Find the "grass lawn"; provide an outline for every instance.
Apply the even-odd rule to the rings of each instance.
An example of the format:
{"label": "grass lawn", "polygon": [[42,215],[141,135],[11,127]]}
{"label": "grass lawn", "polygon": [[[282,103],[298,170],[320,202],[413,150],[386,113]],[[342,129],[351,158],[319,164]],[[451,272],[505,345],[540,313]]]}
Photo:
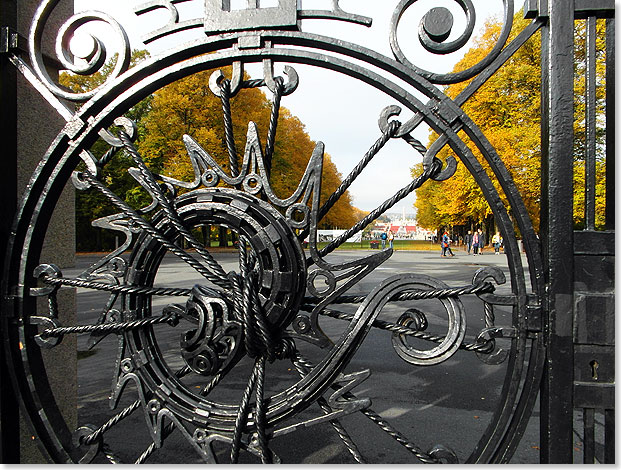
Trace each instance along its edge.
{"label": "grass lawn", "polygon": [[[393,247],[396,250],[428,251],[441,250],[440,243],[435,244],[430,241],[420,240],[394,240]],[[363,249],[367,250],[370,249],[370,240],[364,240],[359,243],[344,243],[337,249],[345,249],[350,250]],[[318,243],[320,249],[327,245],[329,243]],[[387,241],[386,246],[389,246]]]}
{"label": "grass lawn", "polygon": [[[419,240],[394,240],[393,244],[394,250],[425,251],[440,251],[441,247],[439,243],[433,243],[429,241]],[[369,240],[365,240],[359,243],[343,243],[337,250],[341,249],[346,250],[367,250],[371,249]],[[216,242],[211,247],[207,247],[209,251],[218,252],[235,252],[238,250],[229,242],[227,248],[219,247]],[[329,243],[323,242],[318,244],[319,249],[324,247]],[[452,250],[461,249],[461,247],[451,246]],[[186,251],[193,251],[191,248]],[[87,253],[79,253],[83,255]],[[387,241],[386,246],[389,246]]]}

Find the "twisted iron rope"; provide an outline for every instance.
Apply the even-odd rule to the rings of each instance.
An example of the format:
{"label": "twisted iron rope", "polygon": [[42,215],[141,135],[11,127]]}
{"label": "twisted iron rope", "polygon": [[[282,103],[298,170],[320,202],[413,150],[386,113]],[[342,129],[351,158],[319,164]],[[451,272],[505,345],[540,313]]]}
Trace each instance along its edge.
{"label": "twisted iron rope", "polygon": [[[346,430],[337,418],[328,421],[331,424],[335,431],[357,463],[366,463],[360,452]],[[316,400],[319,406],[326,415],[332,412],[333,410],[324,398],[322,396]],[[301,367],[299,362],[292,360],[293,364],[301,378],[304,378],[309,372]]]}
{"label": "twisted iron rope", "polygon": [[99,428],[95,431],[82,439],[81,443],[85,445],[90,445],[100,438],[106,432],[111,428],[130,415],[139,408],[141,404],[140,400],[137,400],[117,414],[111,418]]}
{"label": "twisted iron rope", "polygon": [[[339,420],[334,419],[329,421],[331,425],[345,446],[356,462],[362,464],[367,463],[353,440],[345,428]],[[324,398],[320,397],[317,402],[321,409],[327,414],[333,411]]]}
{"label": "twisted iron rope", "polygon": [[207,279],[217,284],[221,280],[215,276],[199,262],[180,248],[169,241],[161,235],[161,233],[145,220],[133,209],[124,201],[94,177],[89,171],[81,173],[87,182],[96,188],[135,223],[142,229],[160,243],[166,248],[188,264]]}
{"label": "twisted iron rope", "polygon": [[[356,166],[342,182],[338,188],[332,193],[318,211],[317,220],[321,220],[362,172],[368,164],[395,134],[399,127],[398,121],[390,121],[388,130],[382,134],[366,153]],[[310,230],[307,226],[297,237],[302,240],[308,236]]]}
{"label": "twisted iron rope", "polygon": [[[104,433],[137,410],[141,404],[141,400],[137,400],[110,419],[94,432],[86,436],[81,439],[81,444],[86,445],[90,445],[101,437],[102,437]],[[176,377],[180,378],[188,374],[192,370],[187,366],[185,366],[175,373]]]}
{"label": "twisted iron rope", "polygon": [[[133,464],[141,464],[157,449],[155,442],[152,442],[147,448],[139,457]],[[174,422],[171,422],[163,429],[161,438],[163,442],[174,430],[176,426]],[[182,377],[191,371],[191,370],[187,365],[176,373],[177,377]]]}
{"label": "twisted iron rope", "polygon": [[159,288],[139,286],[126,286],[113,285],[97,282],[74,279],[54,277],[45,274],[42,279],[46,284],[55,285],[60,285],[106,291],[115,293],[143,295],[176,296],[189,296],[192,289],[172,288]]}
{"label": "twisted iron rope", "polygon": [[413,137],[411,134],[405,134],[405,135],[401,137],[411,146],[416,150],[422,155],[424,156],[427,152],[427,148],[422,144],[422,142]]}
{"label": "twisted iron rope", "polygon": [[[155,442],[152,442],[147,448],[139,457],[133,464],[143,464],[145,461],[157,448]],[[162,440],[165,440],[174,430],[176,426],[174,422],[172,422],[165,426],[162,432]]]}
{"label": "twisted iron rope", "polygon": [[102,449],[101,449],[104,455],[111,464],[122,464],[124,463],[116,454],[112,452],[111,448],[105,443],[102,444]]}
{"label": "twisted iron rope", "polygon": [[98,167],[103,168],[116,154],[121,149],[117,147],[110,147],[105,153],[98,161],[97,164]]}
{"label": "twisted iron rope", "polygon": [[265,428],[266,426],[266,404],[264,400],[264,386],[266,359],[265,354],[257,358],[257,366],[259,369],[257,376],[256,385],[255,421],[257,432],[258,442],[261,455],[261,460],[263,464],[269,464],[273,463],[273,458],[271,450],[269,448],[269,442]]}
{"label": "twisted iron rope", "polygon": [[360,161],[343,181],[339,187],[334,191],[319,210],[318,217],[318,221],[322,218],[338,200],[342,195],[351,185],[354,181],[362,172],[368,164],[386,144],[395,134],[400,125],[397,121],[391,121],[389,124],[388,130],[382,134],[366,153]]}
{"label": "twisted iron rope", "polygon": [[195,239],[187,228],[183,224],[152,174],[145,164],[126,132],[120,131],[119,136],[126,150],[130,155],[135,164],[137,165],[145,183],[150,188],[152,193],[164,211],[168,219],[178,233],[182,235],[190,244],[207,264],[212,271],[213,275],[210,280],[221,287],[228,288],[230,285],[227,276],[222,267],[204,247]]}
{"label": "twisted iron rope", "polygon": [[[397,430],[388,422],[372,410],[368,408],[360,411],[362,413],[396,441],[404,447],[420,460],[421,462],[429,464],[436,464],[441,462],[439,460],[428,454],[411,442],[401,433]],[[344,392],[343,397],[348,398],[355,398],[354,394]]]}
{"label": "twisted iron rope", "polygon": [[484,310],[485,326],[488,328],[493,327],[495,323],[495,316],[494,312],[493,305],[487,302],[484,302]]}
{"label": "twisted iron rope", "polygon": [[126,322],[107,323],[99,325],[89,325],[65,327],[61,327],[46,329],[39,335],[43,338],[58,337],[70,334],[94,333],[101,334],[118,333],[153,325],[174,321],[178,318],[176,314],[172,313],[170,314],[157,317],[152,317]]}
{"label": "twisted iron rope", "polygon": [[[424,463],[439,463],[441,462],[428,454],[424,452],[410,441],[379,415],[370,408],[359,410],[386,433],[409,451]],[[309,361],[303,358],[298,352],[292,360],[296,368],[300,367],[304,370],[306,376],[315,366]],[[347,399],[358,399],[352,392],[345,392],[342,396]],[[333,384],[333,388],[342,388]]]}
{"label": "twisted iron rope", "polygon": [[241,441],[242,433],[246,426],[247,422],[247,415],[250,397],[253,391],[258,371],[257,366],[257,362],[255,362],[255,366],[250,376],[239,407],[235,422],[230,457],[231,463],[237,463],[241,446]]}
{"label": "twisted iron rope", "polygon": [[[465,295],[489,293],[496,291],[494,285],[488,281],[483,282],[462,287],[430,290],[413,290],[400,292],[390,297],[389,301],[404,301],[430,299],[436,298],[440,299]],[[330,303],[337,304],[354,304],[363,302],[367,297],[368,295],[350,296],[339,296]],[[313,297],[306,297],[304,301],[308,304],[315,304],[317,299]]]}
{"label": "twisted iron rope", "polygon": [[[436,343],[441,343],[447,338],[443,336],[433,335],[422,332],[416,329],[377,319],[372,324],[372,326],[398,334],[403,335],[410,336]],[[470,343],[464,342],[458,347],[461,349],[483,353],[490,353],[493,348],[492,340],[489,340],[483,343]],[[323,309],[320,314],[341,320],[352,321],[355,315],[330,309]]]}
{"label": "twisted iron rope", "polygon": [[276,88],[274,94],[274,100],[270,116],[268,135],[268,139],[266,144],[264,160],[268,180],[270,178],[272,166],[272,160],[274,149],[279,115],[281,102],[284,86],[282,77],[276,77],[275,82]]}
{"label": "twisted iron rope", "polygon": [[258,446],[262,463],[272,463],[273,455],[269,447],[269,439],[266,432],[266,403],[264,399],[264,385],[266,361],[272,362],[277,358],[281,359],[291,355],[296,347],[290,339],[276,338],[271,331],[258,297],[257,284],[257,272],[251,268],[256,260],[247,250],[248,243],[245,237],[241,237],[238,249],[239,257],[240,275],[232,275],[234,289],[237,293],[235,307],[236,314],[243,324],[244,338],[247,354],[255,359],[255,364],[242,398],[235,421],[230,458],[232,464],[238,461],[243,431],[247,427],[250,396],[254,389],[256,394],[254,416]]}
{"label": "twisted iron rope", "polygon": [[243,88],[254,88],[261,87],[266,85],[266,83],[264,79],[250,79],[248,80],[242,81],[241,86]]}
{"label": "twisted iron rope", "polygon": [[328,245],[319,251],[320,256],[324,256],[332,252],[348,239],[354,234],[361,230],[393,206],[402,199],[409,195],[413,191],[421,186],[428,180],[440,173],[442,166],[440,159],[434,159],[432,163],[428,168],[424,170],[422,174],[406,186],[397,192],[394,196],[387,200],[365,217],[340,236],[336,238]]}
{"label": "twisted iron rope", "polygon": [[222,379],[225,376],[220,372],[218,372],[212,379],[209,384],[208,384],[198,393],[202,396],[207,396],[217,385]]}
{"label": "twisted iron rope", "polygon": [[241,319],[244,325],[245,344],[247,352],[250,357],[258,357],[264,354],[270,362],[274,362],[278,342],[272,333],[259,299],[257,287],[258,283],[258,273],[254,270],[250,270],[248,262],[247,241],[245,237],[240,237],[240,241],[238,250],[239,256],[240,273],[238,283],[243,285],[242,290],[242,315]]}
{"label": "twisted iron rope", "polygon": [[247,353],[256,357],[261,346],[255,338],[256,331],[253,327],[255,322],[255,318],[252,314],[252,300],[251,288],[252,280],[248,278],[248,271],[247,260],[245,250],[245,240],[241,239],[238,247],[239,257],[240,275],[236,279],[235,285],[241,288],[241,297],[239,309],[241,310],[241,314],[238,319],[242,321],[244,328],[244,341]]}
{"label": "twisted iron rope", "polygon": [[230,172],[232,177],[235,177],[240,173],[236,146],[234,138],[231,108],[230,102],[231,94],[231,81],[228,79],[224,79],[220,85],[220,95],[221,100],[225,133],[225,139],[227,150],[229,157]]}

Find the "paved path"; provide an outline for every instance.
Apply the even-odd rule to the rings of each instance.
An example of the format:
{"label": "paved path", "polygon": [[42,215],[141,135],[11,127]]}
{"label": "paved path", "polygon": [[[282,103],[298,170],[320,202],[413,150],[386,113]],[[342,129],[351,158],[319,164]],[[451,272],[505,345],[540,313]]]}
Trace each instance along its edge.
{"label": "paved path", "polygon": [[[372,375],[355,389],[357,396],[371,398],[373,408],[424,451],[440,443],[453,448],[463,463],[487,426],[498,402],[507,365],[491,366],[480,362],[472,352],[460,351],[442,364],[431,367],[412,366],[399,358],[392,347],[390,332],[372,329],[347,369],[348,373],[370,368]],[[455,258],[441,258],[439,250],[430,252],[396,251],[392,257],[356,286],[353,292],[368,292],[384,279],[396,274],[409,272],[433,276],[454,287],[470,284],[474,273],[482,266],[498,266],[509,276],[505,255],[496,256],[491,252],[476,257],[455,249]],[[115,338],[111,336],[104,339],[79,361],[80,422],[99,425],[112,415],[107,404],[117,347]],[[328,424],[320,424],[274,440],[271,445],[286,463],[353,463],[352,459]],[[360,446],[360,450],[370,463],[410,463],[416,459],[359,413],[344,418],[343,423]],[[140,410],[106,435],[106,440],[124,461],[131,461],[151,443],[143,414]],[[188,288],[201,280],[183,263],[167,255],[159,268],[155,284]],[[173,435],[147,462],[154,463],[170,460],[181,463],[201,463],[197,455],[182,437]],[[164,326],[155,329],[158,344],[169,366],[174,369],[184,364],[178,353],[181,330]],[[513,463],[539,463],[538,413],[536,412],[514,457]],[[80,324],[92,323],[105,303],[106,295],[79,288],[78,305]],[[463,298],[467,316],[467,336],[471,341],[483,324],[483,308],[479,300],[468,296]],[[267,388],[277,391],[292,381],[291,364],[270,365]],[[429,308],[429,332],[445,334],[446,321],[437,300],[416,305],[420,308]],[[246,377],[242,370],[214,395],[225,401],[240,393],[245,384]],[[344,326],[342,321],[322,318],[322,326],[328,335],[337,338]],[[74,270],[66,270],[65,275],[75,276],[98,258],[81,255]],[[335,262],[357,258],[371,252],[353,251],[338,251],[330,257]],[[235,253],[221,253],[216,255],[226,271],[236,268]],[[496,309],[497,324],[510,325],[509,310]],[[129,385],[121,404],[128,404],[137,398],[135,387]],[[381,317],[394,321],[404,308],[397,310],[386,309]],[[172,299],[154,299],[153,308],[156,313]],[[324,352],[305,346],[299,346],[309,350],[308,354],[318,360]],[[321,414],[314,406],[302,415],[312,417]],[[81,351],[87,351],[85,336],[80,336],[78,344]],[[500,286],[496,292],[508,292],[508,287]],[[199,386],[189,381],[188,387]],[[171,301],[185,302],[179,298]]]}

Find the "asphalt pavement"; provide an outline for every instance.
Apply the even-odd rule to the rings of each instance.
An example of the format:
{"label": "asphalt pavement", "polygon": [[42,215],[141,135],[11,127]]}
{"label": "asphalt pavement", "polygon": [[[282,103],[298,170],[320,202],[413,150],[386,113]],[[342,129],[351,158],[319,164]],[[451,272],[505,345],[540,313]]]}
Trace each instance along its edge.
{"label": "asphalt pavement", "polygon": [[[393,347],[390,332],[372,328],[347,368],[345,372],[371,371],[371,375],[352,390],[357,397],[371,399],[371,408],[417,447],[425,452],[438,443],[453,449],[461,462],[465,461],[485,431],[500,400],[508,363],[488,365],[480,361],[473,352],[460,350],[444,362],[433,366],[415,366],[400,359]],[[504,254],[495,256],[491,250],[477,257],[455,248],[455,257],[441,258],[438,251],[399,251],[356,285],[349,293],[368,293],[383,280],[397,274],[414,273],[433,277],[454,288],[471,284],[474,273],[481,267],[494,266],[502,269],[509,281],[510,274]],[[79,361],[79,422],[99,426],[113,415],[109,402],[118,348],[117,338],[111,334],[89,350],[86,336],[78,337]],[[271,447],[286,463],[315,463],[346,464],[355,462],[328,422],[299,429],[272,440]],[[415,463],[417,458],[360,412],[344,416],[342,423],[369,463]],[[150,416],[139,410],[106,433],[106,442],[124,462],[131,462],[150,445],[151,439],[145,422]],[[188,288],[203,281],[188,265],[167,254],[158,270],[154,285]],[[149,457],[147,463],[201,463],[201,459],[178,431],[165,441],[164,446]],[[174,328],[167,325],[154,327],[154,334],[163,358],[172,371],[184,365],[178,347],[183,325]],[[536,409],[511,463],[539,463],[538,409]],[[78,288],[78,316],[80,324],[94,323],[109,297],[105,294]],[[213,399],[236,404],[246,384],[247,372],[241,364],[239,370],[214,390]],[[463,296],[467,325],[466,340],[472,342],[484,324],[483,304],[475,296]],[[269,366],[266,387],[268,393],[276,393],[295,381],[295,372],[289,362]],[[446,315],[438,299],[416,302],[416,307],[426,311],[430,334],[446,334]],[[344,328],[343,320],[321,317],[321,328],[337,341]],[[78,255],[75,269],[65,270],[64,275],[74,277],[98,259],[95,255]],[[372,252],[339,250],[328,257],[333,263],[356,259]],[[226,271],[236,269],[236,255],[232,253],[214,253]],[[135,386],[130,384],[124,392],[118,407],[122,409],[138,398]],[[400,303],[398,308],[387,306],[381,313],[380,319],[394,322],[404,309]],[[171,302],[181,302],[180,298],[161,297],[153,300],[153,315]],[[327,351],[308,345],[300,346],[314,361],[319,361]],[[500,325],[511,325],[510,311],[496,307],[496,322]],[[320,416],[321,412],[315,405],[291,420],[302,421]],[[510,292],[508,283],[497,288],[497,293]],[[188,378],[187,387],[201,387],[200,383]],[[343,306],[342,311],[354,313],[356,306]],[[215,451],[227,455],[228,447],[222,446]],[[410,343],[416,347],[429,348],[428,344]],[[243,456],[246,462],[255,463],[254,457]]]}

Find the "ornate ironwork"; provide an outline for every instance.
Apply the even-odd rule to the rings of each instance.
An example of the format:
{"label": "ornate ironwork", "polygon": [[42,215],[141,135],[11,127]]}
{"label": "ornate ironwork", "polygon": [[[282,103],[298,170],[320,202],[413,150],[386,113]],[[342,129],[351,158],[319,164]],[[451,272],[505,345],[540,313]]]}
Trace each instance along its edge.
{"label": "ornate ironwork", "polygon": [[[489,365],[506,364],[506,378],[496,413],[467,462],[509,460],[536,399],[543,361],[543,346],[539,310],[544,287],[539,243],[519,194],[495,149],[460,106],[545,22],[539,17],[508,45],[514,9],[513,0],[504,0],[504,25],[495,47],[480,63],[461,73],[435,74],[416,65],[401,50],[397,37],[400,19],[416,0],[402,0],[394,7],[389,38],[394,59],[355,44],[303,32],[300,26],[306,18],[322,18],[369,26],[372,19],[341,10],[338,0],[326,11],[298,9],[297,0],[279,0],[277,6],[262,8],[259,0],[249,1],[247,8],[231,11],[230,1],[205,0],[203,16],[181,21],[176,5],[188,0],[153,0],[134,8],[140,18],[156,10],[168,10],[169,23],[152,30],[143,40],[149,42],[190,29],[203,28],[204,37],[167,51],[128,71],[129,47],[124,28],[108,15],[91,11],[73,15],[57,32],[57,56],[65,69],[89,75],[101,69],[107,57],[103,39],[96,39],[83,67],[73,64],[67,42],[77,28],[96,20],[108,23],[123,43],[115,68],[105,83],[85,93],[72,93],[60,87],[44,69],[41,42],[42,32],[57,1],[44,0],[35,13],[28,40],[28,60],[8,46],[9,59],[67,122],[40,162],[18,211],[4,271],[4,331],[15,383],[34,428],[52,461],[89,463],[100,454],[117,463],[120,457],[105,443],[106,432],[142,409],[152,443],[135,461],[142,464],[175,431],[184,437],[205,462],[215,462],[214,442],[230,445],[230,461],[237,462],[242,450],[268,464],[281,460],[270,447],[270,439],[329,421],[357,463],[365,460],[339,419],[360,411],[423,463],[457,462],[456,453],[439,444],[426,452],[370,408],[370,399],[355,397],[353,390],[369,377],[370,371],[345,372],[346,367],[372,328],[387,330],[396,355],[413,366],[441,365],[459,350],[470,351]],[[468,286],[452,287],[441,280],[413,273],[390,277],[365,295],[350,295],[351,289],[393,254],[390,249],[334,265],[326,256],[429,179],[446,180],[454,174],[458,160],[472,173],[488,201],[504,239],[510,273],[510,294],[497,295],[494,285],[507,282],[500,271],[482,268]],[[272,191],[270,176],[281,98],[295,92],[300,79],[294,65],[307,64],[346,74],[379,89],[401,106],[387,105],[379,117],[378,139],[330,198],[320,203],[324,144],[318,141],[295,191],[284,199]],[[209,83],[211,91],[221,99],[230,171],[225,170],[189,135],[183,139],[195,176],[189,183],[151,171],[135,148],[136,126],[123,115],[140,100],[169,83],[201,70],[217,69],[231,64],[232,78],[215,71]],[[133,384],[138,398],[99,427],[87,423],[71,430],[53,403],[41,357],[69,334],[89,334],[89,347],[113,333],[119,340],[110,404],[114,409]],[[78,190],[93,188],[105,196],[120,212],[93,221],[93,225],[122,233],[126,237],[119,247],[73,279],[38,258],[47,223],[60,192],[70,178]],[[326,247],[318,248],[317,224],[390,139],[402,139],[424,157],[424,172]],[[241,158],[234,144],[230,103],[242,88],[264,87],[275,96],[265,147],[255,124],[249,122],[245,149]],[[448,43],[453,16],[446,8],[432,8],[421,21],[419,39],[428,52],[443,54],[462,48],[472,33],[476,9],[470,0],[456,0],[468,19],[464,33]],[[61,326],[56,296],[61,285],[110,293],[95,325]],[[100,172],[122,150],[136,165],[128,171],[153,200],[147,206],[135,210],[109,188]],[[228,273],[190,231],[201,225],[217,225],[232,229],[239,235],[238,271]],[[154,280],[165,253],[172,253],[203,277],[202,283],[184,288],[154,287]],[[238,402],[223,402],[210,396],[228,374],[250,362],[246,383]],[[265,391],[266,364],[288,360],[301,378],[275,393]],[[183,365],[177,368],[161,351],[153,328],[158,323],[181,331],[178,355]],[[485,327],[471,339],[466,338],[467,311],[460,299],[476,295],[484,309]],[[426,333],[429,311],[409,305],[432,298],[446,315],[446,335]],[[511,218],[488,173],[459,134],[460,130],[474,142],[499,183],[511,208]],[[410,134],[420,125],[431,126],[441,137],[428,149]],[[459,96],[451,100],[434,85],[472,80]],[[326,315],[344,321],[344,332],[332,339],[321,326]],[[88,148],[99,135],[111,146],[102,159],[95,158]],[[243,67],[249,63],[263,63],[263,79],[245,80]],[[161,315],[152,314],[153,298],[183,298],[186,302],[168,304]],[[395,323],[381,318],[387,304],[407,304]],[[298,350],[303,341],[324,354],[314,365]],[[495,324],[494,305],[511,308],[511,324]],[[513,223],[518,227],[528,258],[528,284]],[[447,144],[457,156],[443,163],[435,155]],[[313,402],[320,405],[321,415],[298,418]],[[202,383],[198,391],[190,389],[182,379],[197,376]],[[425,351],[409,343],[411,337],[433,345]],[[37,309],[36,297],[47,297],[47,312]],[[61,99],[85,103],[75,113]],[[274,64],[283,64],[286,77],[276,76]],[[343,304],[358,305],[354,314],[338,308]],[[393,119],[406,109],[409,114],[403,123]],[[195,256],[182,248],[181,240],[195,251]],[[308,236],[309,252],[303,250],[302,241]],[[499,347],[500,338],[510,346]]]}

